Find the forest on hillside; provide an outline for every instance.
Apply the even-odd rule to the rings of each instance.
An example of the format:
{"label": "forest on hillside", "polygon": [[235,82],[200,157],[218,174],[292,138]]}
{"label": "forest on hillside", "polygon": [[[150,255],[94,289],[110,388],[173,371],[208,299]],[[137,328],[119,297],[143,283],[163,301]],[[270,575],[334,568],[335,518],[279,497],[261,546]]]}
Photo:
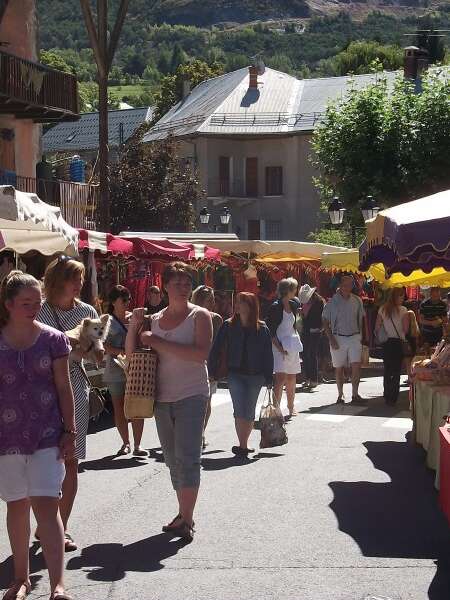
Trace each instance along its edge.
{"label": "forest on hillside", "polygon": [[[127,86],[127,101],[134,105],[149,104],[163,77],[175,73],[180,64],[199,59],[210,65],[221,65],[223,71],[228,72],[248,65],[253,55],[260,54],[268,66],[299,77],[341,75],[350,72],[366,72],[377,65],[389,69],[398,68],[402,60],[402,48],[415,40],[404,35],[415,32],[418,24],[417,13],[401,18],[378,11],[371,12],[364,20],[355,20],[345,11],[330,16],[314,17],[302,22],[287,21],[282,28],[262,21],[233,27],[192,25],[164,23],[162,14],[158,17],[158,10],[170,8],[169,15],[174,7],[185,10],[192,5],[193,0],[157,0],[152,3],[145,0],[136,0],[131,3],[110,77],[111,86]],[[88,42],[78,0],[36,0],[40,22],[40,43],[43,50],[52,50],[51,65],[56,58],[61,60],[60,68],[67,68],[76,74],[80,82],[95,82],[96,68]],[[262,18],[267,15],[268,7],[278,15],[295,7],[300,10],[300,3],[295,0],[239,0],[242,7],[253,7]],[[450,28],[450,3],[441,5],[420,23],[437,28]],[[237,3],[233,0],[215,1],[216,6],[236,8]],[[110,0],[112,14],[118,0]],[[208,6],[209,0],[202,0],[202,6]]]}

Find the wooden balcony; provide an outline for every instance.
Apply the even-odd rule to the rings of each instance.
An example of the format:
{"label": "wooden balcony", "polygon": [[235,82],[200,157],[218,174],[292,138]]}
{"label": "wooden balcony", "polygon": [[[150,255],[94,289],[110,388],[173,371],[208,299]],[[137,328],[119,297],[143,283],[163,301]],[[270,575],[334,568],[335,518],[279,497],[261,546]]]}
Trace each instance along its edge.
{"label": "wooden balcony", "polygon": [[0,114],[11,114],[20,119],[31,119],[36,122],[69,121],[78,120],[79,114],[77,83],[75,76],[52,69],[44,65],[37,63],[0,51]]}
{"label": "wooden balcony", "polygon": [[37,194],[41,200],[51,205],[60,207],[63,218],[73,227],[94,230],[96,229],[96,215],[99,197],[99,186],[60,180],[48,180],[23,177],[9,171],[0,171],[0,185],[12,185],[18,190],[25,192]]}

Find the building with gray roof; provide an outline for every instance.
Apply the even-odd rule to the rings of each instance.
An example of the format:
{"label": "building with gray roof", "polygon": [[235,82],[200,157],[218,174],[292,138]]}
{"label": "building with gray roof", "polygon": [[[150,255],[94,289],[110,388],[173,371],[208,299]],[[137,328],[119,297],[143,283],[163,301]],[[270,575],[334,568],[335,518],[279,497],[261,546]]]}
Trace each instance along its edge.
{"label": "building with gray roof", "polygon": [[[99,144],[99,113],[95,112],[83,113],[77,122],[61,122],[44,133],[42,142],[44,154],[52,154],[60,152],[68,152],[85,156],[96,154]],[[148,107],[117,110],[110,110],[108,114],[109,136],[109,145],[111,150],[119,148],[120,144],[126,142],[140,125],[152,119],[153,109]]]}
{"label": "building with gray roof", "polygon": [[[324,114],[328,103],[343,97],[351,86],[360,89],[375,81],[380,74],[300,80],[287,74],[268,68],[251,66],[212,79],[199,84],[153,126],[144,137],[145,142],[151,142],[173,136],[180,140],[180,153],[198,167],[200,178],[207,195],[211,230],[219,221],[219,215],[226,204],[232,215],[229,229],[245,239],[281,239],[304,240],[317,226],[319,202],[313,183],[314,170],[310,162],[310,143],[313,130]],[[382,73],[392,82],[399,73]]]}

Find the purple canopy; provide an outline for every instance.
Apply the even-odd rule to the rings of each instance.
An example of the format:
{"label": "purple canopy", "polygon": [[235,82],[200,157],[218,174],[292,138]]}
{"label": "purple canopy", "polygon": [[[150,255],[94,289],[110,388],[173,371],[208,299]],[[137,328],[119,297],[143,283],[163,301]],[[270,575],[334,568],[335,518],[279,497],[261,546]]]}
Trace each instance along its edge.
{"label": "purple canopy", "polygon": [[450,189],[424,198],[403,204],[380,212],[375,219],[367,222],[367,237],[359,248],[360,264],[360,269],[366,271],[372,264],[381,263],[385,266],[387,276],[398,271],[407,276],[416,269],[421,269],[427,273],[431,272],[434,267],[442,267],[450,272]]}

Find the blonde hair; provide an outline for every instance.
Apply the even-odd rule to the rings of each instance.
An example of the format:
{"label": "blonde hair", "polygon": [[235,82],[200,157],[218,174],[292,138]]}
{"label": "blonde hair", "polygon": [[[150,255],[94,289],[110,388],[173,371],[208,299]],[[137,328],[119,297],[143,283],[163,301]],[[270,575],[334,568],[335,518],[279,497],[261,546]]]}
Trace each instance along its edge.
{"label": "blonde hair", "polygon": [[206,299],[211,298],[214,300],[214,290],[210,287],[205,285],[201,285],[194,290],[192,294],[192,302],[196,305],[203,307]]}
{"label": "blonde hair", "polygon": [[296,292],[298,288],[298,282],[294,277],[289,277],[279,281],[277,287],[277,293],[280,298],[284,297],[290,292],[294,291]]}
{"label": "blonde hair", "polygon": [[401,295],[405,298],[405,292],[403,287],[396,287],[391,289],[387,300],[383,307],[384,313],[390,318],[394,314],[394,310],[397,313],[399,308],[396,302],[397,297]]}
{"label": "blonde hair", "polygon": [[12,300],[19,294],[22,289],[26,288],[33,287],[41,291],[41,286],[38,280],[31,275],[18,270],[13,270],[3,279],[0,288],[0,329],[4,327],[9,321],[9,312],[6,306],[7,302]]}
{"label": "blonde hair", "polygon": [[59,296],[63,291],[65,284],[74,279],[78,274],[84,279],[85,271],[85,267],[82,263],[72,258],[66,256],[62,256],[50,263],[45,271],[44,280],[44,291],[46,299],[50,304],[56,303]]}

